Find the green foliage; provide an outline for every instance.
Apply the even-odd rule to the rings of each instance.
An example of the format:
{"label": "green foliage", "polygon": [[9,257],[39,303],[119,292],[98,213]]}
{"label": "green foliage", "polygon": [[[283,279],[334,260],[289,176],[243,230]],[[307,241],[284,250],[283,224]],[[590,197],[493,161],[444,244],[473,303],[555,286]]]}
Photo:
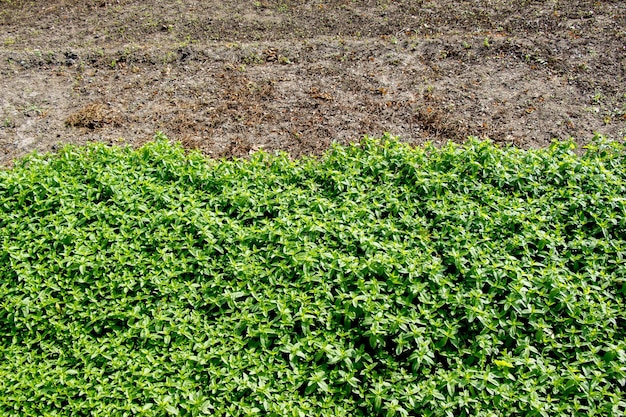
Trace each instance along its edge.
{"label": "green foliage", "polygon": [[472,140],[461,146],[410,148],[387,136],[380,140],[366,139],[359,145],[332,148],[322,159],[291,160],[284,155],[254,154],[250,160],[210,161],[168,143],[163,137],[139,150],[92,145],[86,148],[67,147],[57,156],[29,156],[11,170],[0,172],[0,414],[26,416],[168,416],[621,416],[625,414],[626,354],[626,158],[623,146],[599,139],[580,157],[572,152],[572,143],[555,143],[550,149],[525,151]]}

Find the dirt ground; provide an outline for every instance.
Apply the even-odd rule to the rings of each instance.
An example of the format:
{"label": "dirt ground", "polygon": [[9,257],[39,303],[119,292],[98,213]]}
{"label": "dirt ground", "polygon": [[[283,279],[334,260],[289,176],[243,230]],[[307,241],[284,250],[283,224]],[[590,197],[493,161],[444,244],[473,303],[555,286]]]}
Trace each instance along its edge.
{"label": "dirt ground", "polygon": [[621,142],[626,135],[626,5],[625,1],[493,0],[456,1],[384,0],[353,1],[265,0],[253,1],[165,0],[0,0],[0,165],[9,166],[14,159],[32,151],[54,151],[66,143],[99,142],[138,145],[152,139],[156,131],[215,157],[244,156],[259,149],[288,151],[293,157],[323,152],[332,142],[344,143],[389,132],[411,143],[461,141],[471,135],[526,148],[547,146],[553,138],[573,138],[583,146],[598,132]]}

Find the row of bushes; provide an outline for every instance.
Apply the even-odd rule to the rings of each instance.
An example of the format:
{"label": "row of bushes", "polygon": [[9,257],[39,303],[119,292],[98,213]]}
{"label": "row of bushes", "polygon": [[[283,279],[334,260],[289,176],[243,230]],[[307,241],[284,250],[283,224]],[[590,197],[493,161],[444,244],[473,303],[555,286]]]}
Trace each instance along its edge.
{"label": "row of bushes", "polygon": [[0,415],[39,416],[208,415],[225,416],[618,416],[625,415],[626,353],[626,156],[623,146],[599,139],[580,157],[573,152],[572,143],[555,143],[550,149],[525,151],[470,139],[465,145],[411,148],[390,137],[330,149],[323,158],[292,161],[285,155],[254,154],[249,160],[216,161],[185,152],[162,137],[138,150],[93,145],[85,148],[68,147],[55,156],[30,156],[0,175]]}

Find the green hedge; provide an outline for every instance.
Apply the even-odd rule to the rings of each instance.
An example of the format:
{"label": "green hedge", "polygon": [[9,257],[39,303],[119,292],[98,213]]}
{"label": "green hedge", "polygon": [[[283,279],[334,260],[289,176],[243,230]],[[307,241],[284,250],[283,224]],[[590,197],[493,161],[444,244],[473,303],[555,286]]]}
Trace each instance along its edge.
{"label": "green hedge", "polygon": [[293,161],[284,155],[254,154],[250,160],[214,161],[186,152],[162,138],[137,150],[96,145],[83,148],[68,147],[55,156],[30,156],[0,175],[0,414],[20,416],[177,416],[621,416],[625,415],[626,354],[626,154],[624,146],[598,138],[581,157],[574,153],[572,142],[554,144],[550,149],[525,151],[472,140],[461,146],[409,148],[389,136],[346,147],[333,147],[323,158]]}

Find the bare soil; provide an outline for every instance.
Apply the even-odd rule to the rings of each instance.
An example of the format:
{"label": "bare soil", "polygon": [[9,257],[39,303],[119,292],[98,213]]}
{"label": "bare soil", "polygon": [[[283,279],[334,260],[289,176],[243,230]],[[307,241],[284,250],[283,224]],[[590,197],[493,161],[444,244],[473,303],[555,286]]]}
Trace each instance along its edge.
{"label": "bare soil", "polygon": [[554,139],[572,138],[582,146],[598,132],[620,142],[626,136],[626,5],[625,1],[491,0],[456,1],[382,0],[355,1],[262,0],[256,1],[164,0],[0,0],[0,165],[10,166],[13,160],[31,151],[54,151],[66,143],[98,142],[138,145],[152,139],[156,131],[216,158],[244,156],[259,149],[288,151],[293,157],[321,154],[332,142],[345,143],[389,132],[410,143],[462,141],[471,135],[522,147],[544,147]]}

